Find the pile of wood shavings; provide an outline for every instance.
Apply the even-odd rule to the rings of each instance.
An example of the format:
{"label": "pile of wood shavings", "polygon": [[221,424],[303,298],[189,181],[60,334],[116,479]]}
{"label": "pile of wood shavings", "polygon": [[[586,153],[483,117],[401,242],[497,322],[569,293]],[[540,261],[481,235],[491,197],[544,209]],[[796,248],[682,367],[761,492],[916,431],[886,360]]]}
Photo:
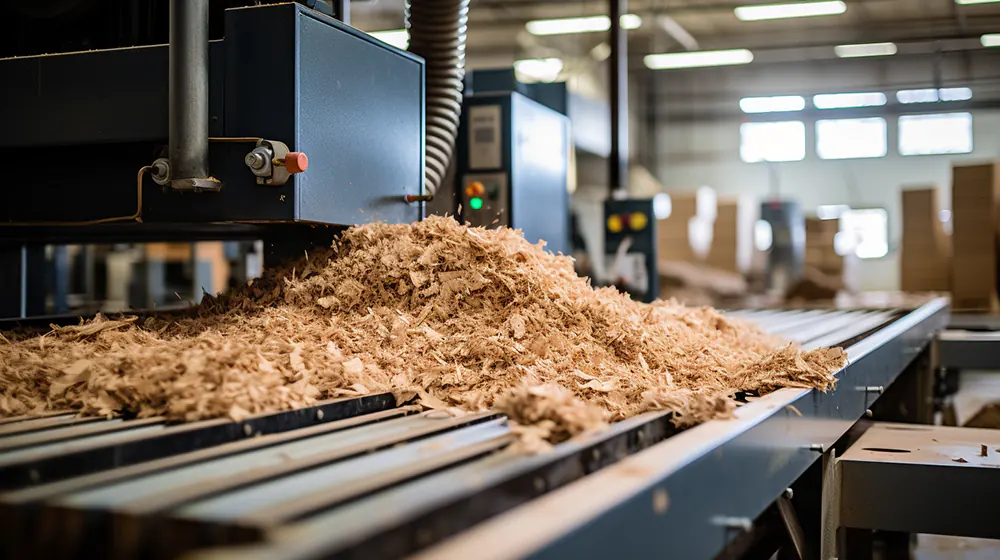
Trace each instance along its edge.
{"label": "pile of wood shavings", "polygon": [[400,402],[417,398],[425,406],[463,412],[497,408],[539,437],[555,442],[649,410],[672,410],[676,424],[687,425],[730,414],[736,391],[768,391],[781,387],[829,388],[846,357],[839,348],[804,351],[709,308],[688,308],[672,302],[637,303],[611,288],[595,289],[574,273],[571,260],[527,243],[517,230],[468,228],[449,218],[433,217],[412,225],[373,224],[348,229],[334,247],[267,274],[249,286],[206,301],[189,316],[145,319],[96,317],[77,326],[54,328],[43,336],[21,339],[0,336],[0,413],[11,416],[73,407],[89,414],[159,416],[186,421],[223,416],[239,419],[252,414],[309,406],[323,399],[392,391]]}

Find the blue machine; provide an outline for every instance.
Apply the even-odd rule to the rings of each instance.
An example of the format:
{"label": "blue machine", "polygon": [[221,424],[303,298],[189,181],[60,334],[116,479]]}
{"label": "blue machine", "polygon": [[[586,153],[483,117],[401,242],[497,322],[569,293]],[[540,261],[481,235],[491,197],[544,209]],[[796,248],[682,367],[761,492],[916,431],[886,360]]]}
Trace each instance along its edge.
{"label": "blue machine", "polygon": [[544,239],[547,249],[555,253],[570,254],[568,175],[570,142],[569,137],[569,121],[567,116],[516,91],[484,91],[478,86],[465,98],[458,142],[457,195],[461,219],[471,225],[489,227],[508,226],[522,230],[526,239],[534,244]]}
{"label": "blue machine", "polygon": [[[228,9],[224,14],[224,39],[208,43],[208,100],[209,172],[222,184],[216,192],[185,192],[159,186],[148,173],[142,185],[142,204],[137,204],[137,171],[165,154],[168,137],[168,45],[158,45],[0,59],[0,83],[5,84],[0,119],[4,126],[0,149],[25,171],[12,178],[0,209],[0,237],[38,239],[38,231],[1,227],[7,223],[40,223],[49,238],[58,237],[58,226],[129,217],[139,208],[143,224],[270,223],[350,224],[380,221],[398,223],[420,220],[423,205],[405,202],[405,195],[422,195],[424,180],[424,61],[383,43],[335,19],[295,2]],[[308,171],[287,178],[285,184],[262,184],[247,158],[260,139],[286,145],[289,151],[305,153],[310,161]],[[78,242],[90,235],[106,235],[108,228],[74,228],[64,236]],[[136,233],[119,232],[124,239]]]}

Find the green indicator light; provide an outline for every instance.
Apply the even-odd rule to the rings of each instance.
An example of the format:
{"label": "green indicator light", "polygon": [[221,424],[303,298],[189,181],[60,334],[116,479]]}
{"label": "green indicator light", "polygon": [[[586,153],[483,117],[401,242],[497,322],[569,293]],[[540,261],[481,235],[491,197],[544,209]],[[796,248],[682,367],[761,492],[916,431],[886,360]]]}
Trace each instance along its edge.
{"label": "green indicator light", "polygon": [[469,206],[474,210],[480,210],[483,206],[483,199],[478,197],[474,197],[469,200]]}

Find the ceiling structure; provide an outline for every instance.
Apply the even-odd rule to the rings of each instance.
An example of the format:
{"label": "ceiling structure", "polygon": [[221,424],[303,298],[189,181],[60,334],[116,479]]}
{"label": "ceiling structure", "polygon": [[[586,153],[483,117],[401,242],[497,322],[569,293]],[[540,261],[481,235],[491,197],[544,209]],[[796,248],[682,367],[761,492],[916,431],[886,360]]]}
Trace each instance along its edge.
{"label": "ceiling structure", "polygon": [[[902,45],[899,51],[904,52],[907,45],[924,45],[933,41],[964,39],[975,41],[951,42],[952,48],[971,48],[983,34],[1000,32],[1000,2],[958,6],[954,0],[846,0],[847,11],[840,15],[760,21],[740,21],[733,12],[737,6],[770,3],[753,0],[738,3],[715,0],[632,0],[628,11],[642,17],[642,25],[629,33],[630,51],[635,69],[641,68],[641,57],[646,54],[687,50],[683,43],[701,50],[747,48],[755,51],[773,49],[800,49],[804,47],[829,47],[829,57],[834,58],[832,47],[836,45],[892,41]],[[469,58],[498,57],[582,56],[606,40],[606,32],[538,37],[525,32],[525,23],[531,20],[607,14],[607,2],[566,0],[473,0],[470,13]],[[402,0],[374,0],[353,2],[354,24],[367,31],[403,27]],[[677,40],[679,28],[683,41]]]}

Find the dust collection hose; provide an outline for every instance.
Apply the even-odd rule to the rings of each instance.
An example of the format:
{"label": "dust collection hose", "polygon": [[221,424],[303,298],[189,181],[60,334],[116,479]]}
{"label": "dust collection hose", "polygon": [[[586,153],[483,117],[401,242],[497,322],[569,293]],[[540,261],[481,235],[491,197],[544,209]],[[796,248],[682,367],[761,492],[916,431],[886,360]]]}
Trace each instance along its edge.
{"label": "dust collection hose", "polygon": [[445,180],[455,148],[462,106],[465,57],[469,4],[471,0],[406,0],[406,20],[409,33],[409,51],[424,58],[426,73],[426,134],[425,193],[432,198]]}

